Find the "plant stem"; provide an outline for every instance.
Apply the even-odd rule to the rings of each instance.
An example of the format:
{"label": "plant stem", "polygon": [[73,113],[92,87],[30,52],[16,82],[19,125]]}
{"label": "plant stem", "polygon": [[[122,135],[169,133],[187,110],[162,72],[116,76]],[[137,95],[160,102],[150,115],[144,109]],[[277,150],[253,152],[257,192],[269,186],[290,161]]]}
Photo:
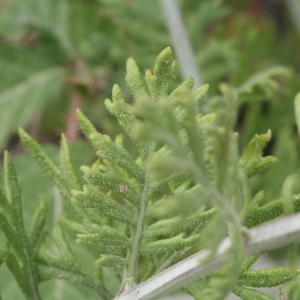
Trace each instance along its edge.
{"label": "plant stem", "polygon": [[178,4],[176,0],[161,0],[161,4],[163,9],[166,20],[167,25],[171,36],[180,68],[182,74],[183,80],[191,76],[195,79],[195,88],[199,87],[202,83],[201,77],[198,70],[194,53],[191,45],[181,16],[180,11]]}
{"label": "plant stem", "polygon": [[[151,278],[145,282],[131,289],[126,291],[119,295],[118,300],[141,299],[145,300],[157,298],[180,288],[220,268],[224,260],[228,258],[225,252],[231,247],[231,237],[226,237],[220,244],[218,250],[214,259],[206,264],[201,263],[209,254],[209,250],[203,250],[195,254]],[[248,231],[248,236],[245,242],[245,256],[247,257],[259,254],[266,251],[278,248],[293,242],[299,240],[300,236],[300,222],[299,224],[300,212],[299,213],[275,220],[253,228]]]}
{"label": "plant stem", "polygon": [[128,268],[124,277],[125,290],[132,287],[136,285],[137,279],[137,266],[139,255],[139,249],[140,243],[142,236],[147,205],[148,200],[149,184],[149,177],[147,173],[146,176],[142,194],[141,197],[141,201],[139,209],[139,215],[136,228],[133,236],[132,247],[129,258]]}

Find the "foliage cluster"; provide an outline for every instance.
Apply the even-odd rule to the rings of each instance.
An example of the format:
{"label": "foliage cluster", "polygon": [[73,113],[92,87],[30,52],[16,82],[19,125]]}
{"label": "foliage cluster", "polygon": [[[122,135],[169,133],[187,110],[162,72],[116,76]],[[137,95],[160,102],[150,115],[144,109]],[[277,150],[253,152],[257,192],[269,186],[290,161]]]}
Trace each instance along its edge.
{"label": "foliage cluster", "polygon": [[[168,49],[160,55],[153,70],[149,69],[157,53],[169,43],[158,1],[93,0],[89,1],[75,0],[3,0],[0,13],[0,70],[3,75],[0,84],[0,148],[19,152],[14,133],[19,126],[25,126],[32,137],[40,142],[57,140],[63,128],[67,137],[62,137],[60,155],[55,144],[44,144],[43,149],[22,131],[21,136],[35,158],[49,176],[41,176],[39,167],[25,154],[14,158],[14,164],[5,153],[1,200],[2,228],[0,232],[1,255],[0,292],[4,299],[20,299],[22,295],[14,280],[29,299],[59,299],[95,297],[95,293],[109,299],[118,292],[121,285],[137,283],[203,248],[215,250],[221,239],[229,232],[234,237],[236,249],[230,249],[238,258],[235,265],[228,262],[227,269],[234,268],[232,281],[225,283],[222,271],[190,285],[186,290],[196,298],[211,294],[209,287],[220,283],[222,294],[231,289],[242,298],[267,297],[250,290],[238,272],[240,265],[249,279],[254,274],[247,270],[252,262],[242,262],[243,233],[240,225],[251,227],[300,207],[295,195],[293,205],[282,207],[292,196],[300,192],[296,176],[286,177],[299,171],[297,135],[293,116],[293,99],[299,88],[299,56],[289,50],[299,48],[299,40],[291,23],[285,18],[284,29],[279,31],[273,19],[260,12],[249,12],[253,0],[241,1],[179,1],[203,80],[211,84],[194,91],[192,78],[181,84],[176,74],[176,65]],[[77,137],[74,105],[78,105],[91,122],[81,113],[77,113],[82,131],[93,146],[93,150]],[[123,80],[125,58],[133,56],[139,61],[140,70],[147,70],[143,78],[132,58],[127,63],[126,87]],[[108,215],[102,216],[100,207],[94,207],[94,193],[101,193],[101,200]],[[113,245],[102,245],[100,241],[115,234]],[[119,82],[120,87],[114,86],[112,100],[101,101],[109,96],[112,82]],[[289,278],[289,269],[279,270],[279,278]],[[110,148],[120,151],[117,162],[110,155]],[[151,243],[155,253],[144,253]],[[279,64],[293,66],[294,73]],[[150,184],[143,194],[146,177]],[[139,255],[138,267],[131,262]],[[106,145],[108,149],[99,148],[99,141]],[[62,211],[66,214],[58,224],[52,225],[61,218]],[[72,244],[75,239],[81,244],[85,246]],[[160,253],[162,247],[171,251]],[[96,132],[109,134],[111,139]],[[71,141],[69,154],[67,140]],[[38,207],[33,219],[31,213]],[[248,286],[259,287],[258,282]],[[94,163],[96,151],[99,159]],[[137,248],[131,249],[134,240]],[[67,280],[50,280],[61,277]]]}
{"label": "foliage cluster", "polygon": [[[82,131],[90,142],[98,158],[90,167],[82,166],[83,182],[77,175],[71,162],[66,137],[62,135],[59,163],[55,164],[39,144],[23,130],[19,130],[20,138],[32,156],[56,186],[65,202],[73,212],[72,220],[66,215],[54,225],[51,235],[57,250],[53,251],[46,241],[45,225],[47,209],[47,203],[42,199],[32,219],[30,230],[26,230],[22,219],[21,187],[11,160],[7,152],[4,161],[4,189],[1,193],[1,228],[7,240],[1,248],[1,260],[11,270],[26,299],[41,299],[39,284],[52,279],[62,279],[86,286],[103,299],[112,299],[118,289],[121,293],[197,251],[206,248],[210,249],[208,260],[212,259],[221,240],[228,235],[232,238],[232,245],[228,251],[228,258],[221,269],[185,287],[186,291],[198,299],[222,299],[231,291],[244,299],[270,299],[267,295],[248,287],[276,286],[293,279],[289,293],[298,294],[296,272],[283,268],[249,271],[250,267],[259,257],[244,258],[245,237],[244,226],[249,228],[286,213],[291,213],[300,207],[299,196],[292,197],[294,177],[288,178],[284,187],[283,198],[263,206],[263,191],[253,196],[249,188],[248,179],[269,167],[277,160],[272,156],[262,156],[262,150],[271,137],[271,132],[254,136],[245,149],[239,154],[238,135],[234,130],[237,112],[238,96],[244,89],[234,89],[226,85],[221,86],[222,95],[211,99],[213,112],[202,114],[201,107],[209,85],[204,85],[192,91],[194,82],[191,77],[176,87],[177,67],[170,48],[166,48],[156,59],[153,69],[148,69],[143,77],[135,61],[131,57],[127,62],[126,82],[136,100],[133,105],[126,104],[118,84],[113,87],[112,100],[106,99],[105,104],[110,113],[115,116],[136,149],[137,156],[125,148],[123,142],[124,138],[121,134],[114,140],[104,134],[99,133],[81,111],[77,110],[77,118]],[[65,236],[75,232],[77,245],[98,245],[93,251],[96,255],[94,277],[86,271],[76,257],[72,244]],[[252,88],[258,83],[251,78],[245,86]],[[271,81],[270,72],[260,80]]]}

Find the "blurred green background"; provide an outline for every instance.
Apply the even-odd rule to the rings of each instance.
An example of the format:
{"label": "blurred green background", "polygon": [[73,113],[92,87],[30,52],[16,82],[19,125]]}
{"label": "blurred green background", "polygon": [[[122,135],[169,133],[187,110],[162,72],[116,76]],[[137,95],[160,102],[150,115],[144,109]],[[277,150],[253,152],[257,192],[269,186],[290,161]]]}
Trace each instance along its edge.
{"label": "blurred green background", "polygon": [[[41,195],[45,196],[51,205],[48,227],[61,215],[58,193],[20,145],[16,131],[19,126],[23,127],[42,144],[54,160],[58,152],[60,134],[64,132],[69,139],[73,161],[79,173],[79,165],[92,163],[94,157],[89,145],[82,139],[76,123],[75,108],[80,107],[100,131],[113,136],[119,133],[120,128],[104,107],[104,99],[110,96],[113,83],[118,83],[122,88],[128,101],[133,101],[124,83],[126,59],[133,56],[143,71],[152,66],[155,58],[166,46],[173,46],[182,41],[172,41],[168,31],[160,0],[1,0],[0,5],[0,151],[9,150],[15,158],[16,167],[22,182],[25,222],[28,223]],[[248,79],[258,73],[258,83],[250,93],[242,92],[239,99],[239,113],[236,128],[240,135],[241,151],[254,135],[265,133],[271,128],[273,137],[265,150],[266,155],[275,155],[279,161],[269,170],[251,180],[252,194],[264,188],[266,194],[265,201],[269,201],[280,196],[283,180],[289,175],[299,171],[299,159],[298,136],[294,120],[293,99],[300,90],[300,77],[299,34],[287,6],[288,1],[274,0],[183,0],[178,2],[202,80],[210,84],[209,99],[218,93],[218,85],[223,81],[239,89]],[[93,294],[83,288],[59,282],[45,283],[42,289],[44,299],[93,299]],[[0,267],[0,289],[3,299],[22,299],[19,289],[6,268]],[[92,247],[88,250],[75,246],[79,256],[92,271],[96,253]],[[259,78],[267,71],[272,69],[276,77],[273,81],[259,85]]]}

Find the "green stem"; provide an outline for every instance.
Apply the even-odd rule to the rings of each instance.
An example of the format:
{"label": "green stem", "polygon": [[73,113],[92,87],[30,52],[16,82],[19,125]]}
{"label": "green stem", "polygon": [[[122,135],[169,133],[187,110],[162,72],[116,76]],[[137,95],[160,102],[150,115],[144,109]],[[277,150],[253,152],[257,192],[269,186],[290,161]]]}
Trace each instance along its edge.
{"label": "green stem", "polygon": [[42,298],[41,297],[38,290],[38,280],[37,271],[35,266],[35,262],[33,261],[32,250],[33,249],[29,249],[29,244],[26,240],[26,244],[25,245],[25,241],[23,241],[24,247],[24,253],[25,263],[26,275],[28,275],[27,281],[29,285],[29,287],[28,285],[30,295],[30,299],[35,300],[39,300]]}
{"label": "green stem", "polygon": [[141,199],[139,215],[136,228],[134,232],[133,237],[131,252],[129,256],[128,268],[125,275],[124,282],[126,286],[130,288],[136,285],[137,281],[137,265],[139,257],[139,248],[142,237],[143,230],[144,226],[144,223],[148,201],[149,183],[149,177],[147,173],[146,176],[142,194]]}
{"label": "green stem", "polygon": [[41,281],[46,281],[52,279],[64,279],[64,280],[78,284],[78,283],[89,288],[98,294],[101,298],[102,299],[111,299],[113,296],[101,286],[94,282],[94,280],[88,276],[79,273],[71,270],[67,270],[63,269],[58,266],[51,264],[46,263],[48,262],[40,262],[39,264],[39,268],[41,279]]}

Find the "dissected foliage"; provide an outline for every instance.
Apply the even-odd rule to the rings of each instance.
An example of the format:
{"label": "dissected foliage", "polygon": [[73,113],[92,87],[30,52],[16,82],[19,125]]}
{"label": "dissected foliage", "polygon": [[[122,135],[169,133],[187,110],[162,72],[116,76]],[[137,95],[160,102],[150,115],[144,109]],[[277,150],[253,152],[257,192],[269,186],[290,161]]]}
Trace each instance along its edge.
{"label": "dissected foliage", "polygon": [[[220,270],[187,286],[185,290],[198,299],[223,299],[231,291],[244,299],[267,298],[264,294],[250,288],[275,286],[296,278],[297,271],[290,273],[290,269],[248,270],[258,257],[244,259],[245,227],[252,227],[287,212],[281,198],[263,206],[263,191],[252,197],[247,180],[269,167],[277,160],[271,156],[263,156],[262,150],[271,137],[271,131],[254,137],[240,154],[235,126],[240,91],[225,85],[221,86],[221,95],[211,99],[212,112],[203,115],[202,108],[208,88],[207,84],[192,90],[194,83],[191,77],[176,87],[178,69],[170,48],[166,48],[157,58],[153,68],[142,75],[135,61],[131,57],[127,62],[126,82],[132,93],[135,102],[131,105],[127,104],[118,85],[113,86],[112,100],[106,99],[105,104],[110,113],[116,117],[136,151],[125,149],[124,137],[120,135],[113,140],[109,136],[99,133],[81,111],[77,110],[77,119],[82,131],[94,149],[98,159],[90,166],[82,166],[83,183],[77,176],[70,160],[66,139],[62,135],[59,167],[50,159],[41,147],[23,130],[19,131],[21,139],[36,161],[57,187],[65,201],[74,211],[76,218],[70,219],[66,216],[54,226],[52,235],[60,254],[53,254],[44,244],[43,225],[47,211],[43,201],[34,217],[31,235],[26,233],[22,219],[20,187],[8,155],[5,159],[5,193],[1,192],[1,227],[7,238],[6,244],[1,248],[0,257],[8,266],[28,299],[39,299],[38,284],[45,280],[60,278],[85,285],[93,290],[103,299],[111,299],[112,295],[104,280],[103,274],[109,267],[121,282],[120,292],[134,286],[195,252],[205,248],[211,249],[207,261],[214,256],[221,240],[229,235],[233,242],[228,251],[228,258]],[[77,234],[76,243],[82,247],[90,244],[97,245],[97,258],[95,262],[97,277],[87,274],[76,258],[66,237],[68,229]],[[299,196],[292,196],[291,187],[287,183],[283,199],[289,198],[295,211],[300,207]],[[25,276],[26,282],[21,280],[27,273],[33,276]]]}

